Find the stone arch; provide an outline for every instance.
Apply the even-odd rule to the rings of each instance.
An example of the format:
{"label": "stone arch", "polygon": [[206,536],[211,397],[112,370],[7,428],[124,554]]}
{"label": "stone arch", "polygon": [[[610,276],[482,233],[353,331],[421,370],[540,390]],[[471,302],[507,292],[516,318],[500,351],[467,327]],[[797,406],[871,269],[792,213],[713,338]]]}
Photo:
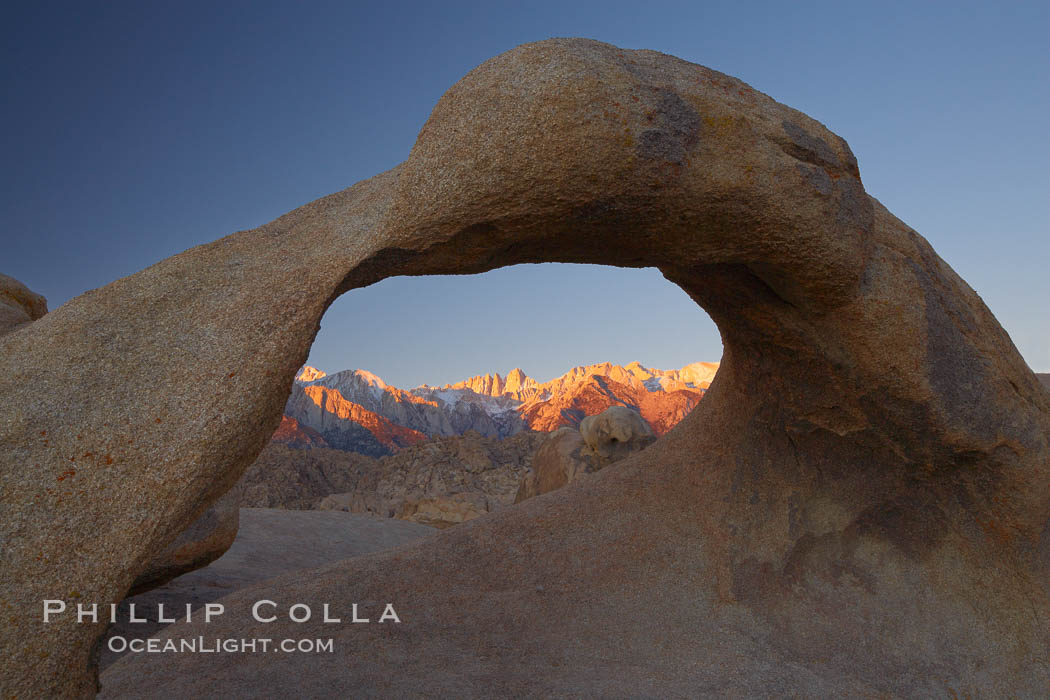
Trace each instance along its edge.
{"label": "stone arch", "polygon": [[[351,564],[335,564],[304,589],[313,597],[398,594],[425,610],[464,598],[508,601],[505,612],[473,609],[462,634],[452,631],[457,612],[428,612],[397,639],[369,630],[339,637],[356,656],[339,669],[356,688],[379,688],[390,667],[369,645],[406,655],[418,644],[435,655],[400,673],[400,690],[464,690],[504,672],[529,689],[587,688],[589,657],[623,690],[682,692],[710,682],[742,691],[772,687],[924,694],[943,678],[950,688],[979,691],[997,683],[1023,695],[1047,681],[1033,659],[1046,656],[1048,550],[1050,401],[987,308],[923,240],[864,192],[856,162],[844,139],[731,77],[651,51],[626,51],[590,40],[558,39],[520,47],[479,66],[442,96],[405,164],[259,227],[201,246],[90,293],[1,339],[0,408],[0,446],[4,459],[2,602],[5,691],[89,696],[95,689],[91,649],[103,625],[40,622],[42,599],[118,601],[146,562],[238,477],[269,437],[327,306],[340,294],[393,275],[473,273],[521,262],[578,262],[657,267],[710,313],[724,337],[723,367],[701,406],[644,457],[635,457],[584,486],[565,489],[397,554]],[[112,688],[139,693],[158,681],[187,690],[218,673],[211,658],[121,660],[110,672]],[[248,661],[229,677],[255,672],[273,689],[291,681],[276,669]],[[656,627],[634,612],[615,620],[601,610],[652,601]],[[728,654],[726,665],[679,673],[686,660]],[[504,633],[538,641],[521,656],[505,648]],[[465,680],[449,674],[455,652],[474,659]],[[671,663],[643,650],[654,634],[663,638]],[[716,450],[696,451],[700,433],[724,436]],[[546,554],[538,571],[521,563],[535,545]],[[226,619],[221,628],[251,636],[248,621]],[[645,669],[645,685],[627,673],[633,658]],[[333,672],[324,658],[302,662],[321,673]],[[561,670],[541,676],[552,653]],[[718,650],[720,628],[735,647]],[[578,646],[572,624],[590,635]]]}

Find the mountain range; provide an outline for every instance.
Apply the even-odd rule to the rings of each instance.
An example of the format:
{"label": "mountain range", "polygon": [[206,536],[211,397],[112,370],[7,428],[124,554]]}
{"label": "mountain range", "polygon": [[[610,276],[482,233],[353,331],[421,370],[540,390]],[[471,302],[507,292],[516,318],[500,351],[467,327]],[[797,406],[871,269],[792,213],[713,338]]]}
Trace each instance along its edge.
{"label": "mountain range", "polygon": [[273,441],[300,448],[328,447],[380,457],[435,437],[452,436],[474,431],[485,437],[505,438],[526,430],[549,432],[565,426],[577,427],[583,418],[619,404],[638,411],[658,436],[667,432],[696,405],[714,377],[719,363],[697,362],[675,370],[652,369],[634,362],[624,366],[607,363],[577,367],[551,381],[540,383],[517,368],[505,375],[495,374],[478,375],[457,383],[439,386],[423,385],[407,391],[387,384],[381,378],[365,370],[347,370],[330,374],[309,366],[303,367],[295,380],[282,423]]}

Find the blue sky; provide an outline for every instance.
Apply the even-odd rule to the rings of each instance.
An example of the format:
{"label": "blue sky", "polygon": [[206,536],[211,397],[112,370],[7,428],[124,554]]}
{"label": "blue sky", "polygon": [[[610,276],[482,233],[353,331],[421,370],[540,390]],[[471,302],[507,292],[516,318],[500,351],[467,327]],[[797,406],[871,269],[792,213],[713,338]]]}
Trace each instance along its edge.
{"label": "blue sky", "polygon": [[[295,207],[389,168],[406,157],[433,104],[448,87],[477,64],[520,43],[556,36],[586,36],[630,48],[652,48],[721,70],[816,118],[847,139],[858,158],[867,190],[923,235],[989,304],[1034,370],[1050,372],[1050,203],[1050,2],[766,3],[728,2],[243,3],[33,2],[7,9],[1,31],[3,185],[0,189],[0,269],[48,297],[52,309],[71,298],[197,244],[264,223]],[[718,358],[721,343],[707,316],[655,271],[551,265],[511,268],[471,277],[395,279],[346,295],[328,312],[310,360],[327,369],[366,367],[398,386],[451,381],[475,373],[520,367],[544,380],[575,364],[636,359],[659,368]]]}

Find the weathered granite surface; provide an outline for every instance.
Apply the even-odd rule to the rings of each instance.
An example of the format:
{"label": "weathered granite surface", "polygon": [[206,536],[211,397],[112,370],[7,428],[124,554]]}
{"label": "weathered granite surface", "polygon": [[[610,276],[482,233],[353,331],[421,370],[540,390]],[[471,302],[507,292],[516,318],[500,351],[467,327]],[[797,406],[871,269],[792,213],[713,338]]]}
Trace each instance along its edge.
{"label": "weathered granite surface", "polygon": [[234,541],[238,533],[240,506],[244,490],[243,482],[238,482],[217,500],[184,530],[165,548],[153,556],[145,571],[139,574],[129,591],[130,596],[148,591],[188,572],[204,567],[224,555]]}
{"label": "weathered granite surface", "polygon": [[21,282],[4,274],[0,274],[0,335],[15,329],[41,317],[47,313],[46,299],[42,296],[31,291]]}
{"label": "weathered granite surface", "polygon": [[550,434],[536,452],[528,472],[521,481],[515,497],[515,503],[558,489],[588,473],[594,472],[645,448],[657,440],[652,429],[639,413],[624,406],[613,406],[600,413],[586,417],[580,423],[579,430],[572,428],[562,428]]}
{"label": "weathered granite surface", "polygon": [[571,427],[563,427],[549,434],[536,452],[527,474],[523,477],[515,497],[515,503],[558,489],[590,472],[597,471],[594,456],[588,452],[587,447],[579,430]]}
{"label": "weathered granite surface", "polygon": [[[345,513],[257,508],[243,508],[240,514],[240,526],[236,538],[223,555],[208,565],[177,577],[141,594],[132,596],[121,602],[118,622],[107,629],[105,640],[118,635],[128,640],[151,637],[167,625],[160,622],[159,605],[164,605],[164,618],[184,618],[187,604],[195,611],[207,603],[219,600],[233,592],[289,572],[304,570],[360,555],[392,549],[435,532],[433,528],[398,520]],[[124,653],[115,653],[104,641],[100,656],[100,668],[104,669]],[[147,620],[143,623],[129,622],[130,604],[135,604],[135,617]],[[119,642],[114,648],[121,649]]]}
{"label": "weathered granite surface", "polygon": [[593,456],[596,465],[599,469],[643,449],[654,442],[657,438],[648,424],[639,413],[623,406],[612,406],[601,413],[582,419],[579,429],[588,451]]}
{"label": "weathered granite surface", "polygon": [[[102,680],[106,697],[170,696],[502,696],[1045,696],[1050,652],[1050,398],[985,305],[918,235],[865,193],[850,148],[821,124],[730,77],[665,55],[574,38],[521,46],[478,67],[443,95],[404,165],[254,229],[198,247],[77,299],[0,340],[0,457],[2,461],[0,678],[6,695],[90,696],[96,687],[92,650],[102,626],[40,622],[43,598],[119,601],[157,546],[164,546],[237,479],[270,437],[326,307],[336,295],[396,274],[474,273],[509,264],[549,261],[656,267],[707,310],[722,332],[725,350],[718,375],[695,411],[649,449],[566,487],[439,533],[405,549],[330,564],[306,578],[288,575],[265,586],[265,597],[287,603],[395,602],[402,624],[255,623],[244,608],[262,592],[248,587],[226,598],[229,612],[206,633],[231,637],[332,637],[336,653],[291,656],[198,654],[130,656],[110,666]],[[135,387],[147,373],[166,388],[144,404]],[[206,632],[198,622],[169,626],[161,637],[182,637]]]}

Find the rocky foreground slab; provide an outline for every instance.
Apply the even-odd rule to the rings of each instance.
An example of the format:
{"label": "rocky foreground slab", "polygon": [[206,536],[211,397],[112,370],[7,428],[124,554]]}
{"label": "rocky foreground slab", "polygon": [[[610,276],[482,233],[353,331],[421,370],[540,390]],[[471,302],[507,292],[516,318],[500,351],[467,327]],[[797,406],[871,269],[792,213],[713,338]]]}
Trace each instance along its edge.
{"label": "rocky foreground slab", "polygon": [[[117,623],[110,626],[102,644],[99,666],[103,670],[122,655],[111,650],[110,640],[115,637],[131,640],[152,637],[167,625],[159,622],[160,617],[185,617],[187,604],[194,610],[244,588],[290,572],[301,571],[349,558],[395,548],[433,533],[434,529],[405,521],[334,512],[298,511],[257,508],[241,508],[238,534],[225,554],[207,566],[183,575],[145,593],[127,598],[120,604]],[[135,605],[135,617],[145,619],[144,623],[130,623],[130,605]],[[163,616],[159,614],[158,605],[163,605]],[[126,645],[113,644],[123,651]]]}

